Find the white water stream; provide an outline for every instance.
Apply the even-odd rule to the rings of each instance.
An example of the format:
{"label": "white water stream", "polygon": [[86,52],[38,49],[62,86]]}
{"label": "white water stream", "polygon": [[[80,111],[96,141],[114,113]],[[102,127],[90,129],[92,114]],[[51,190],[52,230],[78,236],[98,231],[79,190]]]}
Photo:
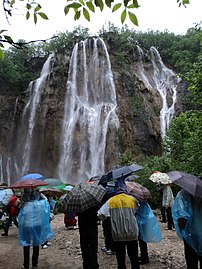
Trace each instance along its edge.
{"label": "white water stream", "polygon": [[102,39],[93,39],[82,41],[76,44],[73,50],[70,63],[66,94],[64,115],[61,140],[61,153],[58,168],[58,177],[65,182],[86,179],[104,172],[104,162],[107,132],[110,127],[119,128],[119,120],[116,114],[116,106],[117,108],[115,87],[109,57],[106,46]]}
{"label": "white water stream", "polygon": [[[166,130],[168,129],[175,112],[175,106],[177,94],[177,87],[180,81],[180,80],[173,71],[165,66],[163,62],[159,53],[155,47],[151,47],[149,51],[149,56],[152,64],[152,68],[149,73],[145,67],[143,52],[141,48],[137,46],[138,50],[141,64],[140,63],[138,73],[140,78],[148,89],[156,88],[161,96],[162,102],[162,107],[160,112],[160,116],[161,136],[163,139],[166,135]],[[168,94],[170,97],[171,102],[168,102]]]}
{"label": "white water stream", "polygon": [[[30,162],[31,150],[33,139],[32,141],[33,131],[35,126],[36,120],[36,114],[38,106],[40,106],[41,94],[51,69],[51,60],[53,56],[53,54],[51,54],[48,58],[43,66],[40,76],[37,80],[31,82],[29,85],[28,91],[30,92],[30,96],[28,101],[24,109],[21,121],[21,125],[20,130],[25,134],[26,134],[24,138],[22,135],[22,138],[18,145],[18,151],[22,153],[19,155],[18,153],[18,158],[16,161],[15,166],[17,173],[18,176],[22,176],[29,172],[30,166]],[[23,134],[19,134],[19,138],[21,135]]]}

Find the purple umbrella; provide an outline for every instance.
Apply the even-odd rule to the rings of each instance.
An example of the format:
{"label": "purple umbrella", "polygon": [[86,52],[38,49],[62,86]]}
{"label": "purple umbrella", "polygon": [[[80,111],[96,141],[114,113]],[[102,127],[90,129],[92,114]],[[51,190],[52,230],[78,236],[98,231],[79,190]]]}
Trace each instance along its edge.
{"label": "purple umbrella", "polygon": [[173,183],[177,185],[195,197],[197,197],[202,198],[202,180],[195,176],[187,173],[186,172],[176,171],[171,171],[173,172],[168,172],[167,174],[172,182]]}

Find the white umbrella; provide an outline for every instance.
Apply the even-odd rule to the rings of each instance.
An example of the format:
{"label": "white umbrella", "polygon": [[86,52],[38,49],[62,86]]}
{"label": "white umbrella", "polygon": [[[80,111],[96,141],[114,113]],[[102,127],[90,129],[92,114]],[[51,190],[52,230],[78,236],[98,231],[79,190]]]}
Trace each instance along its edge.
{"label": "white umbrella", "polygon": [[170,178],[169,177],[166,173],[164,173],[157,171],[158,172],[154,172],[149,178],[152,182],[159,184],[170,184],[171,182]]}

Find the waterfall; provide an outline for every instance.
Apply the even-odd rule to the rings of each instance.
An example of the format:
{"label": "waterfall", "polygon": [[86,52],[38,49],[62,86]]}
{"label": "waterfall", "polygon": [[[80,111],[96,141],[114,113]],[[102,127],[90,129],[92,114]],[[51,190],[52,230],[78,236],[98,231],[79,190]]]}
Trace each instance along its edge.
{"label": "waterfall", "polygon": [[107,134],[110,127],[117,129],[119,126],[119,121],[116,112],[117,103],[116,102],[116,93],[110,61],[106,46],[101,38],[93,38],[76,43],[73,50],[70,62],[67,85],[67,90],[65,100],[64,115],[62,127],[61,144],[61,150],[58,168],[58,177],[65,182],[72,182],[84,180],[104,172],[104,160]]}
{"label": "waterfall", "polygon": [[7,181],[7,185],[10,186],[11,180],[11,159],[12,158],[8,157],[6,167]]}
{"label": "waterfall", "polygon": [[[163,62],[159,53],[155,47],[151,47],[149,51],[149,57],[151,61],[152,65],[152,71],[148,72],[144,65],[144,60],[142,56],[141,63],[139,67],[138,73],[140,78],[148,89],[155,88],[159,93],[161,97],[162,101],[162,107],[160,112],[160,116],[161,136],[163,139],[166,135],[166,130],[168,129],[175,112],[175,106],[177,94],[177,87],[180,81],[180,80],[173,71],[165,66]],[[138,46],[138,54],[141,55],[142,53],[141,49]]]}
{"label": "waterfall", "polygon": [[13,120],[15,120],[16,110],[17,112],[18,99],[20,98],[16,98],[14,111],[13,116]]}
{"label": "waterfall", "polygon": [[[30,167],[31,150],[32,146],[33,131],[35,126],[36,120],[36,115],[37,109],[40,105],[41,95],[48,77],[51,70],[51,61],[53,57],[52,53],[48,58],[43,66],[40,76],[37,80],[30,82],[28,89],[30,94],[29,99],[24,109],[22,117],[20,130],[18,135],[19,139],[17,147],[17,154],[15,166],[17,171],[17,176],[21,176],[25,174],[29,171]],[[25,134],[25,136],[22,135]]]}
{"label": "waterfall", "polygon": [[1,154],[0,155],[0,182],[4,182],[3,171],[3,158]]}

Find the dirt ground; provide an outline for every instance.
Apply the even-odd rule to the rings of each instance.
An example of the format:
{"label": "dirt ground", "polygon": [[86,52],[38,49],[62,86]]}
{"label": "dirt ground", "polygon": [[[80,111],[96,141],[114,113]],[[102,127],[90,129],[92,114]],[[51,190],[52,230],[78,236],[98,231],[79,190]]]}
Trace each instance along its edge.
{"label": "dirt ground", "polygon": [[[65,228],[63,220],[63,214],[57,214],[51,224],[55,237],[51,242],[51,246],[46,249],[40,249],[40,254],[38,268],[41,269],[82,269],[82,260],[79,242],[79,236],[78,229],[72,230]],[[150,263],[146,265],[141,265],[141,269],[148,269],[146,268],[155,269],[186,269],[183,248],[183,243],[178,238],[175,231],[166,230],[166,223],[160,223],[163,238],[161,242],[155,244],[151,243],[148,244],[149,251]],[[0,237],[0,269],[20,269],[23,262],[23,258],[22,247],[18,246],[17,229],[14,225],[10,228],[8,237]],[[108,255],[100,250],[103,245],[104,247],[104,241],[101,224],[99,227],[99,249],[98,258],[100,269],[117,269],[115,255]],[[127,269],[131,268],[127,259]]]}

